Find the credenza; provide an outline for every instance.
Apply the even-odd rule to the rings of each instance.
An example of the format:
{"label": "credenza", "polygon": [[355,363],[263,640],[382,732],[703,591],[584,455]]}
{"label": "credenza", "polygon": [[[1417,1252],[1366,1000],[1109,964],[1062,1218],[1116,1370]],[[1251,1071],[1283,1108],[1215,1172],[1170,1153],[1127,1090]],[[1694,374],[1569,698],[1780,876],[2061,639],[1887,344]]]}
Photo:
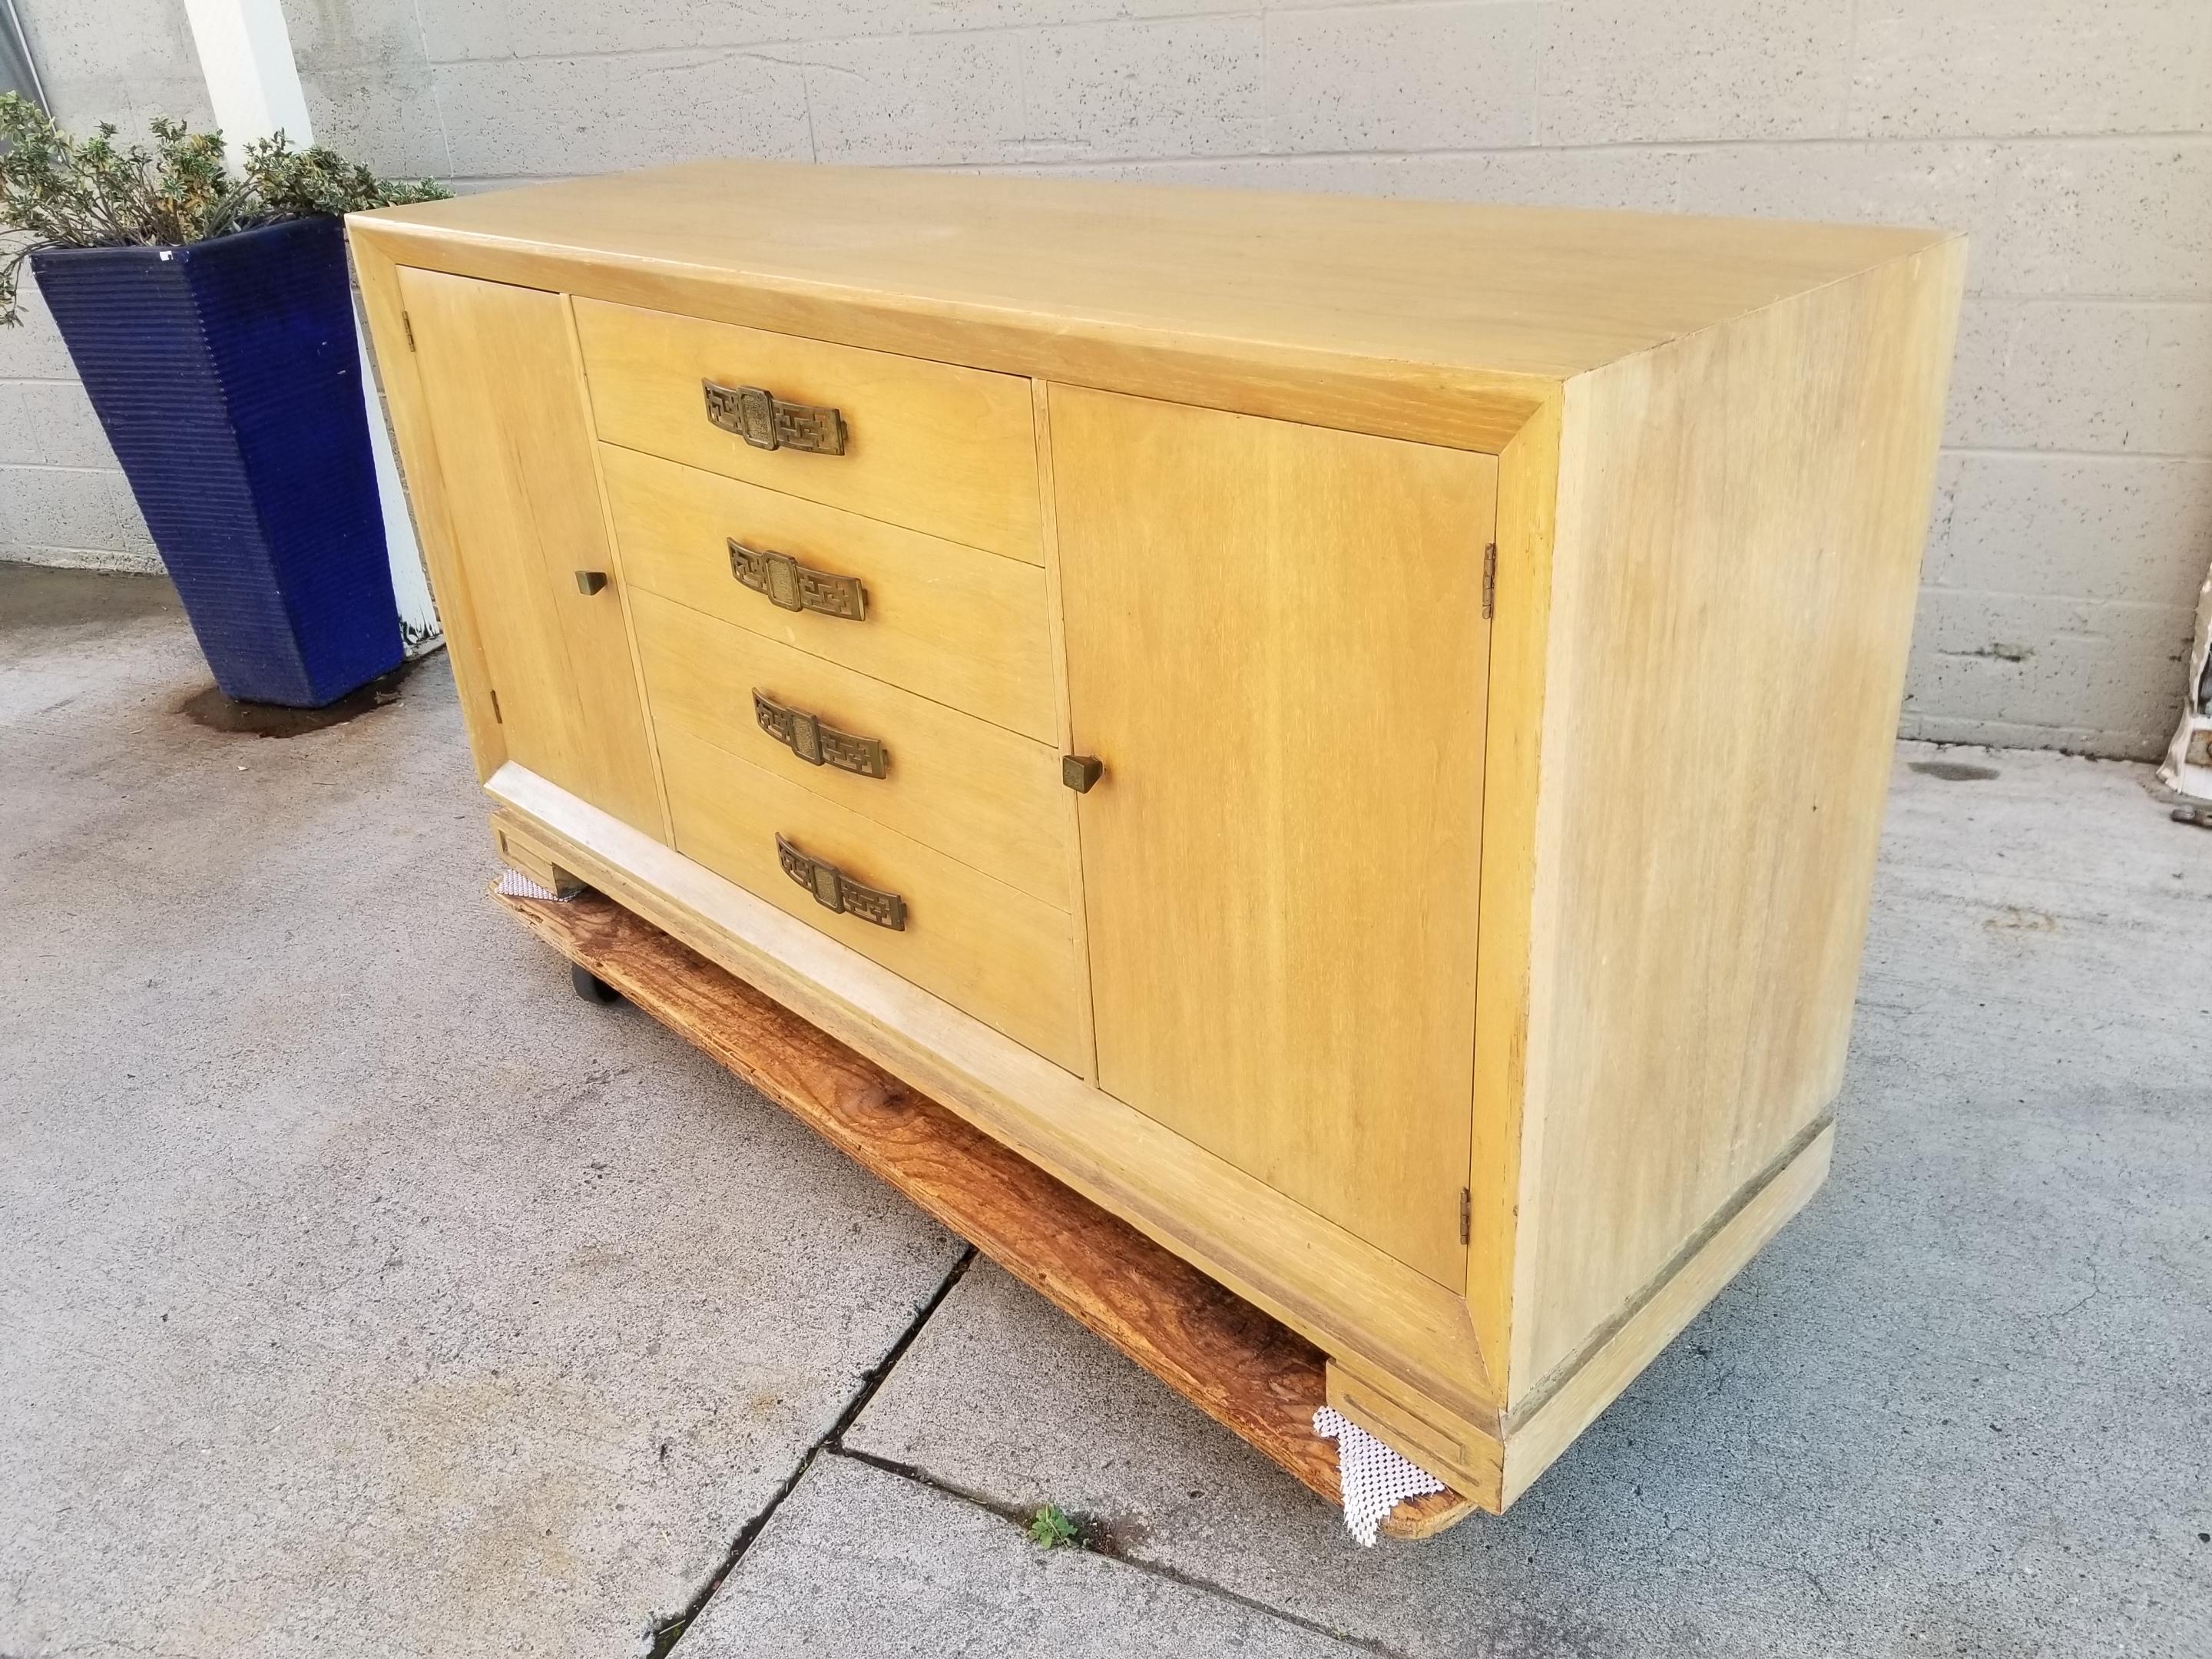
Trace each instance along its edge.
{"label": "credenza", "polygon": [[356,215],[349,225],[385,391],[501,853],[542,880],[587,884],[659,925],[1134,1226],[1325,1351],[1329,1403],[1488,1509],[1508,1505],[1816,1190],[1826,1172],[1931,490],[1965,245],[1925,231],[717,161]]}

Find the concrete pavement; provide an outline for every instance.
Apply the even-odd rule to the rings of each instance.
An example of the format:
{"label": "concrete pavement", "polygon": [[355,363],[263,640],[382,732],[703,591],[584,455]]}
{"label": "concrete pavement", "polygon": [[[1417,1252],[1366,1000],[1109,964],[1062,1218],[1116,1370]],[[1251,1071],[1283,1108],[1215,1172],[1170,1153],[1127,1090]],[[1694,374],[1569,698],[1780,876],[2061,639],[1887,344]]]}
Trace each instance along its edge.
{"label": "concrete pavement", "polygon": [[[2212,1654],[2212,834],[2172,823],[2142,791],[2143,769],[2036,754],[1911,748],[1901,756],[1831,1184],[1507,1518],[1364,1553],[1296,1486],[635,1012],[577,1003],[560,965],[480,896],[494,868],[442,660],[356,721],[280,741],[207,730],[175,712],[209,678],[158,580],[0,569],[0,1656],[480,1655],[924,1655]],[[1018,1520],[1045,1501],[1086,1513],[1101,1552],[1037,1552]]]}
{"label": "concrete pavement", "polygon": [[[693,1597],[959,1260],[962,1245],[645,1017],[577,1001],[565,968],[483,897],[494,865],[442,661],[415,676],[398,702],[341,726],[282,741],[210,732],[172,711],[209,678],[178,615],[160,608],[125,619],[7,627],[0,648],[0,1655],[622,1656]],[[0,616],[14,616],[15,568],[0,565]]]}

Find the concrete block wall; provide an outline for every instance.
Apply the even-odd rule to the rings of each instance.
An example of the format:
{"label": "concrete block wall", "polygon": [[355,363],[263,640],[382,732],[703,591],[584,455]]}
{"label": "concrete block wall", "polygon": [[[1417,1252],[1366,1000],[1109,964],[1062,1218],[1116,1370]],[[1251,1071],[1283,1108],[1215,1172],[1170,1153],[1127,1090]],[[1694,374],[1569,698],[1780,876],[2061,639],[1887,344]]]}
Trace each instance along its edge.
{"label": "concrete block wall", "polygon": [[[1907,735],[2149,757],[2172,729],[2196,589],[2212,556],[2212,4],[2197,0],[283,0],[319,136],[391,172],[441,174],[470,189],[715,155],[1955,226],[1973,237],[1972,273],[1905,720]],[[33,15],[82,0],[28,0]]]}
{"label": "concrete block wall", "polygon": [[[52,323],[27,275],[23,324],[0,331],[0,559],[149,571],[161,568],[150,536]],[[143,140],[150,117],[172,113],[204,128],[213,118],[180,0],[35,0],[17,9],[56,118],[80,133],[110,121],[126,137]]]}

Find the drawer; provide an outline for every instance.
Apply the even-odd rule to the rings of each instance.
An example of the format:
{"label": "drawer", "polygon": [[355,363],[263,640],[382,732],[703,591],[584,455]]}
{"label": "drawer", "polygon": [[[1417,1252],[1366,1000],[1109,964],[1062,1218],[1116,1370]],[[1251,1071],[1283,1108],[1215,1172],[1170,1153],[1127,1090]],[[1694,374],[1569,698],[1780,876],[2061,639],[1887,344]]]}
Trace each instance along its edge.
{"label": "drawer", "polygon": [[[1079,1018],[1078,967],[1070,915],[696,737],[681,721],[662,724],[658,732],[677,847],[682,853],[1071,1071],[1085,1070],[1085,1046]],[[872,890],[896,895],[904,906],[903,928],[894,930],[826,907],[785,872],[779,854],[779,836]]]}
{"label": "drawer", "polygon": [[[602,445],[605,475],[626,577],[629,584],[1035,738],[1054,742],[1057,731],[1044,572],[1042,568],[627,450]],[[750,548],[785,553],[802,566],[859,580],[866,592],[862,619],[786,609],[737,579],[728,544],[732,538]]]}
{"label": "drawer", "polygon": [[[1070,908],[1071,799],[1060,780],[1059,750],[646,592],[632,592],[632,605],[638,648],[656,721],[680,721],[695,736],[1064,910]],[[834,757],[812,763],[763,726],[756,708],[755,692],[848,736],[879,746],[882,773],[876,776],[870,750],[848,745],[843,766]],[[805,748],[804,732],[792,734]]]}
{"label": "drawer", "polygon": [[[1042,562],[1040,503],[1031,386],[1026,379],[579,298],[574,310],[599,434],[609,441],[1029,562]],[[706,383],[730,388],[758,388],[788,404],[837,410],[843,426],[843,453],[826,453],[789,446],[760,448],[709,419]]]}

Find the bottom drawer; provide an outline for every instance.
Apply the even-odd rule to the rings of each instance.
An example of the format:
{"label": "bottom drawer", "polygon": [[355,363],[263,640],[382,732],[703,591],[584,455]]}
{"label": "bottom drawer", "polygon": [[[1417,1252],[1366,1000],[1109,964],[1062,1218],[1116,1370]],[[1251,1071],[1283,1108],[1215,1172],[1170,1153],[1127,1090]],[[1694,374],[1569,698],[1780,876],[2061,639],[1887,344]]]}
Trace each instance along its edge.
{"label": "bottom drawer", "polygon": [[[659,736],[676,847],[687,856],[831,936],[1047,1058],[1079,1074],[1086,1070],[1073,921],[1066,913],[692,736],[676,722],[663,722]],[[842,912],[816,896],[836,895],[837,878],[823,876],[803,886],[790,871],[780,840],[799,854],[834,866],[845,881],[862,885]],[[899,911],[896,929],[865,918]],[[896,906],[870,896],[896,895]]]}

